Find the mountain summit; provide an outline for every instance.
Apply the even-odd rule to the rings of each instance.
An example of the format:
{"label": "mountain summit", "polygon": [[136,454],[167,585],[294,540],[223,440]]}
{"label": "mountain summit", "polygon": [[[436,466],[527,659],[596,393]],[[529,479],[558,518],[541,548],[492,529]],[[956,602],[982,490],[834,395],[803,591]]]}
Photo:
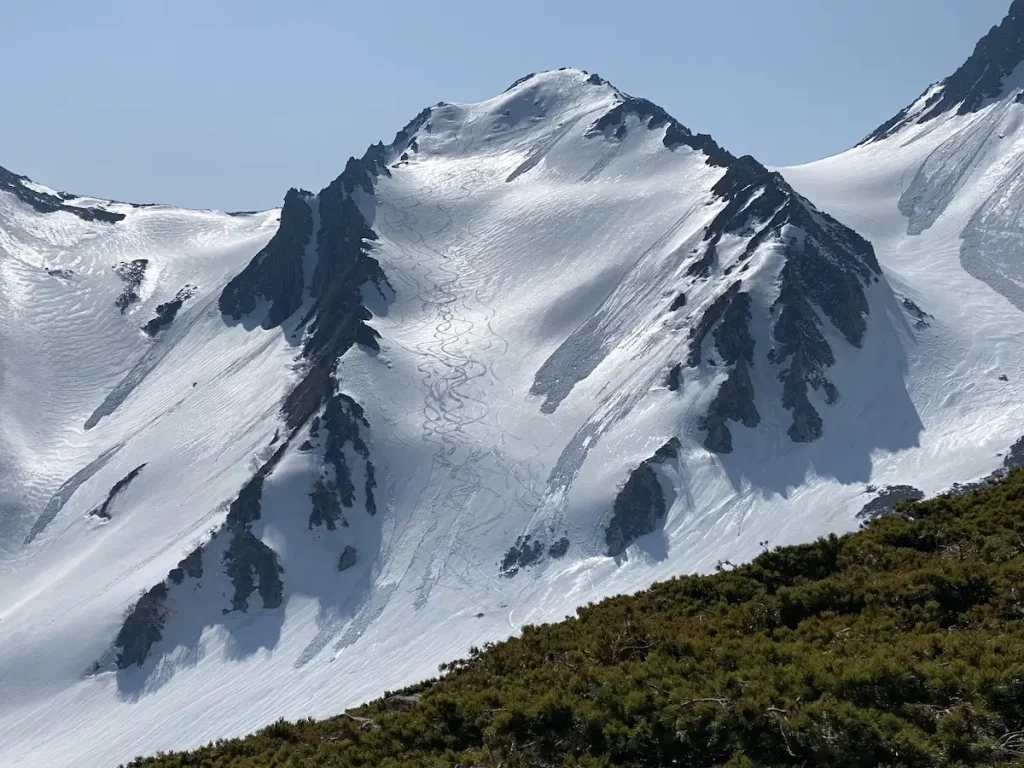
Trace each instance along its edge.
{"label": "mountain summit", "polygon": [[[929,307],[914,316],[867,239],[793,189],[786,177],[691,130],[654,104],[579,69],[528,75],[494,98],[474,104],[441,103],[421,111],[387,143],[372,146],[320,192],[289,190],[279,211],[241,216],[65,197],[18,176],[0,186],[0,315],[11,320],[2,329],[0,468],[6,513],[0,525],[0,626],[16,628],[0,645],[0,677],[13,693],[0,704],[0,731],[27,734],[11,747],[16,759],[60,765],[27,735],[59,716],[64,734],[90,734],[78,764],[92,765],[244,731],[282,715],[325,714],[424,676],[466,649],[571,611],[584,602],[757,553],[766,539],[777,545],[856,525],[877,476],[934,487],[952,459],[923,441],[922,413],[942,401],[932,370],[910,377],[907,354],[929,341]],[[835,195],[859,193],[835,176]]]}

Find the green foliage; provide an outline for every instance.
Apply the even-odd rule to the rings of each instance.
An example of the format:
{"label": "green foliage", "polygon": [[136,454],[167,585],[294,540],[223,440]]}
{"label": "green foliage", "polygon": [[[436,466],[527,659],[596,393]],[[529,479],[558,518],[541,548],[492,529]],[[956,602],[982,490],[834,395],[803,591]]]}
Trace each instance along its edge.
{"label": "green foliage", "polygon": [[224,741],[191,752],[134,760],[132,768],[260,768],[272,766],[534,768],[538,766],[659,768],[663,766],[913,766],[1024,765],[1024,469],[996,486],[967,495],[901,505],[896,514],[869,522],[859,533],[766,552],[748,565],[708,576],[678,578],[631,597],[619,597],[579,609],[575,618],[556,624],[525,628],[520,637],[472,651],[468,657],[443,666],[446,676],[326,721],[278,722],[245,739]]}

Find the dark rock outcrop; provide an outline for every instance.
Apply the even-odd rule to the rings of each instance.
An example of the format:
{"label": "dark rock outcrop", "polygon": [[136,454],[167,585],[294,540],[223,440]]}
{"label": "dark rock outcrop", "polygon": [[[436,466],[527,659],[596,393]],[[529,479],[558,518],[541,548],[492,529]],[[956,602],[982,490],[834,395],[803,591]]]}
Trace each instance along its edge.
{"label": "dark rock outcrop", "polygon": [[[727,422],[733,419],[755,427],[761,420],[754,403],[755,361],[752,325],[766,323],[771,330],[770,348],[762,351],[784,388],[783,406],[794,413],[789,435],[796,441],[814,440],[822,434],[823,425],[808,391],[822,390],[828,403],[836,402],[839,391],[824,373],[835,363],[835,355],[821,328],[824,320],[832,324],[853,347],[862,347],[869,312],[867,288],[882,276],[871,244],[797,194],[779,173],[771,172],[750,156],[735,157],[709,140],[690,134],[657,105],[619,93],[620,101],[594,122],[586,134],[619,141],[639,123],[647,130],[665,129],[665,146],[676,146],[676,139],[707,154],[707,163],[726,169],[710,188],[716,213],[699,238],[690,239],[664,258],[679,264],[671,278],[680,283],[668,311],[694,306],[694,295],[700,296],[685,363],[691,367],[726,367],[726,375],[719,395],[701,421],[708,448],[727,452],[732,445]],[[540,411],[551,414],[579,382],[591,374],[608,354],[611,311],[601,306],[536,371],[530,394],[544,396]],[[744,293],[740,280],[721,279],[753,269],[778,275],[778,293],[757,281]],[[713,332],[718,354],[705,356],[705,341]],[[681,385],[671,363],[666,385],[672,390]],[[755,301],[769,291],[774,298]],[[735,371],[739,359],[744,359],[744,368]],[[691,214],[684,213],[680,226]]]}
{"label": "dark rock outcrop", "polygon": [[203,574],[203,548],[199,546],[179,562],[177,567],[171,570],[168,575],[169,580],[175,585],[180,585],[186,577],[194,579],[200,579]]}
{"label": "dark rock outcrop", "polygon": [[141,472],[145,468],[146,464],[144,463],[137,467],[116,483],[112,487],[103,503],[88,513],[92,516],[107,520],[111,520],[111,514],[110,507],[117,496],[125,490],[128,486]]}
{"label": "dark rock outcrop", "polygon": [[722,454],[731,453],[733,449],[732,435],[727,423],[730,419],[753,429],[760,423],[760,416],[754,403],[755,391],[750,375],[749,364],[744,358],[740,358],[726,379],[719,388],[707,411],[698,422],[698,427],[707,433],[703,445],[710,451]]}
{"label": "dark rock outcrop", "polygon": [[729,420],[741,422],[748,427],[756,427],[761,421],[754,402],[756,392],[750,375],[750,367],[753,363],[754,342],[750,332],[752,297],[741,290],[742,282],[736,281],[706,309],[697,326],[691,330],[689,365],[698,366],[702,358],[704,338],[711,334],[722,365],[732,367],[705,414],[698,420],[698,428],[706,432],[704,444],[707,449],[717,453],[730,453],[732,449],[732,435],[727,423]]}
{"label": "dark rock outcrop", "polygon": [[587,135],[603,135],[619,140],[626,137],[628,130],[626,120],[631,116],[646,124],[647,130],[665,129],[663,140],[664,146],[671,150],[683,145],[706,154],[709,166],[726,166],[735,160],[734,156],[722,148],[708,134],[694,134],[670,115],[662,108],[646,99],[620,94],[621,101],[592,124]]}
{"label": "dark rock outcrop", "polygon": [[703,353],[703,343],[707,336],[723,317],[735,298],[740,294],[741,282],[736,280],[729,288],[708,305],[702,314],[698,324],[689,330],[689,353],[686,364],[693,368],[700,364]]}
{"label": "dark rock outcrop", "polygon": [[119,649],[116,658],[116,665],[122,670],[134,666],[142,666],[151,649],[162,637],[162,633],[167,617],[167,606],[168,588],[162,581],[143,594],[128,613],[114,642],[115,646]]}
{"label": "dark rock outcrop", "polygon": [[615,498],[612,517],[604,531],[608,557],[617,557],[639,538],[656,530],[663,522],[667,513],[667,506],[661,482],[655,470],[655,466],[677,457],[680,446],[679,440],[674,438],[658,450],[655,455],[641,463],[631,474]]}
{"label": "dark rock outcrop", "polygon": [[959,496],[977,490],[985,489],[1006,478],[1011,470],[1017,467],[1024,466],[1024,437],[1020,437],[1011,447],[1003,458],[1002,465],[986,476],[978,480],[965,483],[956,483],[942,495]]}
{"label": "dark rock outcrop", "polygon": [[376,483],[368,447],[362,436],[362,431],[370,429],[363,410],[351,397],[338,393],[328,399],[321,423],[327,434],[324,446],[324,459],[330,471],[315,479],[311,495],[313,506],[309,522],[310,529],[323,525],[329,530],[334,530],[339,522],[347,527],[342,507],[351,509],[355,502],[355,487],[346,453],[347,446],[363,461],[366,474],[365,493],[367,511],[372,515],[376,513],[376,504],[374,494]]}
{"label": "dark rock outcrop", "polygon": [[509,578],[513,577],[522,569],[537,563],[543,556],[545,549],[544,543],[529,534],[517,538],[516,542],[506,553],[501,563],[500,569],[503,575]]}
{"label": "dark rock outcrop", "polygon": [[344,572],[354,566],[358,560],[358,553],[356,549],[350,545],[347,545],[344,549],[339,558],[337,568],[340,572]]}
{"label": "dark rock outcrop", "polygon": [[865,144],[885,138],[908,125],[925,123],[945,114],[954,113],[964,115],[976,112],[990,100],[1003,95],[1005,78],[1024,61],[1024,0],[1014,0],[1002,22],[993,28],[979,41],[970,57],[951,75],[940,82],[939,87],[915,112],[914,107],[928,91],[879,127],[860,143]]}
{"label": "dark rock outcrop", "polygon": [[139,296],[137,292],[143,281],[149,261],[143,258],[133,260],[129,262],[120,262],[111,268],[124,284],[123,290],[115,300],[115,305],[123,315],[128,307],[139,300]]}
{"label": "dark rock outcrop", "polygon": [[[882,274],[871,244],[799,196],[777,173],[770,172],[751,157],[743,157],[732,163],[712,191],[727,203],[705,231],[706,253],[697,263],[711,263],[707,257],[726,233],[748,238],[738,261],[746,261],[769,237],[780,244],[785,262],[779,276],[779,294],[772,308],[774,347],[768,353],[768,361],[781,369],[777,375],[783,386],[783,407],[792,412],[794,420],[787,433],[796,442],[810,442],[822,436],[822,420],[808,397],[808,389],[823,390],[827,404],[836,402],[839,392],[824,372],[835,363],[834,352],[822,332],[819,311],[854,348],[862,346],[869,307],[865,288]],[[716,348],[729,366],[742,356],[748,366],[753,364],[753,341],[749,332],[750,299],[740,300],[740,282],[735,282],[705,310],[697,327],[691,330],[690,366],[699,365],[704,338],[716,327]],[[749,370],[733,370],[703,421],[709,449],[727,453],[732,444],[725,420],[731,419],[755,426],[759,421],[753,401]]]}
{"label": "dark rock outcrop", "polygon": [[[224,571],[234,586],[230,608],[224,608],[223,613],[248,610],[251,594],[258,590],[264,608],[272,609],[280,606],[283,601],[284,586],[281,576],[283,569],[275,552],[253,534],[250,526],[261,518],[261,506],[264,482],[283,456],[295,434],[291,434],[243,487],[230,505],[224,525],[213,534],[213,539],[227,538],[223,559]],[[122,670],[134,664],[142,667],[154,645],[162,638],[162,630],[168,615],[167,603],[171,586],[181,586],[186,578],[201,579],[204,572],[203,558],[206,546],[197,547],[169,571],[167,578],[147,591],[125,618],[114,644],[118,651],[117,664]]]}
{"label": "dark rock outcrop", "polygon": [[[282,216],[282,230],[223,291],[219,299],[221,313],[236,321],[255,310],[258,302],[265,299],[272,307],[260,321],[264,328],[276,327],[293,316],[306,299],[304,281],[307,246],[315,248],[316,262],[309,288],[310,311],[298,321],[298,329],[307,329],[303,344],[306,372],[281,405],[289,432],[284,440],[274,439],[275,452],[248,481],[230,505],[224,525],[214,533],[214,539],[227,538],[222,562],[233,587],[230,606],[223,611],[247,611],[252,593],[258,591],[264,608],[278,608],[284,600],[283,569],[275,552],[255,536],[251,526],[260,519],[264,483],[308,421],[312,438],[320,438],[321,428],[328,431],[324,453],[338,478],[348,478],[347,495],[354,491],[343,451],[349,444],[366,463],[367,511],[375,513],[375,475],[367,446],[358,429],[369,427],[359,405],[339,392],[333,374],[338,358],[355,344],[377,349],[376,333],[364,322],[372,316],[362,302],[364,289],[377,289],[386,302],[392,290],[377,261],[369,255],[369,244],[375,237],[355,198],[359,191],[372,196],[374,178],[388,174],[387,161],[407,150],[415,151],[415,132],[427,122],[431,111],[426,109],[397,134],[392,146],[375,145],[359,160],[351,159],[342,174],[315,198],[294,189],[288,194]],[[179,585],[187,578],[202,578],[204,547],[199,547],[170,571],[168,578],[149,591],[154,597],[143,601],[117,637],[131,645],[124,665],[142,663],[160,637],[169,585]],[[312,241],[313,205],[317,206],[320,224]],[[139,627],[156,626],[156,632],[140,633]],[[325,487],[335,499],[339,491]],[[133,639],[145,635],[145,643]]]}
{"label": "dark rock outcrop", "polygon": [[248,608],[248,601],[253,591],[258,591],[265,609],[274,609],[281,605],[283,597],[282,567],[275,552],[263,542],[256,538],[247,527],[235,531],[225,555],[225,572],[231,581],[234,589],[230,610],[246,612]]}
{"label": "dark rock outcrop", "polygon": [[[219,300],[220,311],[235,321],[254,311],[258,299],[267,299],[273,307],[261,321],[263,328],[278,327],[304,303],[304,261],[307,243],[314,249],[316,259],[309,287],[310,309],[298,322],[298,329],[304,329],[303,353],[307,361],[307,373],[286,399],[283,408],[290,429],[305,423],[323,406],[334,391],[331,376],[336,360],[356,343],[372,350],[378,349],[377,334],[365,323],[373,316],[363,303],[363,290],[376,290],[386,302],[393,291],[378,262],[370,254],[370,243],[377,239],[356,198],[361,194],[372,204],[373,182],[380,175],[389,176],[388,163],[415,145],[415,133],[426,124],[431,112],[427,108],[397,134],[391,145],[376,144],[370,147],[361,159],[351,158],[342,173],[315,197],[294,190],[289,193],[282,211],[282,230],[225,289]],[[312,205],[316,207],[319,220],[317,231],[313,233]]]}
{"label": "dark rock outcrop", "polygon": [[221,313],[237,321],[255,311],[258,300],[265,300],[270,306],[260,323],[264,329],[276,327],[298,310],[304,300],[304,254],[306,246],[313,234],[313,215],[310,204],[311,193],[293,188],[287,191],[281,213],[279,227],[273,238],[245,269],[225,286],[218,301]]}
{"label": "dark rock outcrop", "polygon": [[682,385],[682,363],[675,363],[670,369],[666,379],[666,386],[669,391],[678,391]]}
{"label": "dark rock outcrop", "polygon": [[738,290],[731,298],[721,315],[721,319],[713,333],[716,348],[724,365],[734,365],[742,359],[749,364],[753,362],[754,342],[750,332],[751,310],[751,295]]}
{"label": "dark rock outcrop", "polygon": [[922,329],[930,326],[928,320],[933,319],[931,315],[923,310],[914,302],[908,298],[903,298],[902,303],[903,308],[909,315],[915,319],[915,328]]}
{"label": "dark rock outcrop", "polygon": [[76,196],[65,193],[53,194],[34,189],[25,183],[29,181],[28,177],[17,175],[0,166],[0,190],[10,192],[21,201],[40,213],[46,214],[64,212],[72,214],[84,220],[114,224],[124,219],[125,215],[97,207],[84,207],[67,204],[67,200],[73,200]]}
{"label": "dark rock outcrop", "polygon": [[885,486],[881,489],[868,489],[877,494],[874,499],[867,503],[858,514],[857,517],[863,519],[872,519],[892,512],[898,503],[904,501],[918,501],[924,499],[924,493],[918,489],[908,485]]}
{"label": "dark rock outcrop", "polygon": [[514,81],[509,87],[505,89],[504,94],[514,89],[520,85],[530,80],[536,76],[536,73],[530,73],[523,76]]}
{"label": "dark rock outcrop", "polygon": [[339,500],[336,486],[333,482],[329,483],[321,478],[313,480],[310,497],[312,507],[309,519],[309,527],[311,531],[314,527],[323,526],[332,531],[340,525],[345,528],[349,525]]}
{"label": "dark rock outcrop", "polygon": [[153,337],[172,323],[183,304],[195,294],[197,287],[189,284],[178,291],[173,300],[156,306],[156,315],[141,328],[148,335]]}
{"label": "dark rock outcrop", "polygon": [[251,525],[260,519],[264,482],[279,462],[293,439],[294,432],[260,468],[241,490],[229,507],[224,526],[219,535],[229,535],[229,542],[223,557],[226,572],[234,588],[230,610],[247,611],[249,596],[258,589],[264,608],[273,609],[281,604],[283,597],[282,568],[275,552],[252,534]]}
{"label": "dark rock outcrop", "polygon": [[548,551],[549,558],[560,559],[566,555],[570,546],[570,540],[564,536],[549,546]]}
{"label": "dark rock outcrop", "polygon": [[338,393],[328,401],[324,414],[323,423],[327,433],[324,456],[335,470],[335,480],[342,503],[349,508],[354,504],[354,487],[345,455],[345,446],[350,445],[356,453],[364,459],[369,459],[369,450],[360,433],[360,428],[369,429],[363,409],[352,399],[346,395]]}
{"label": "dark rock outcrop", "polygon": [[537,565],[547,558],[560,559],[566,555],[570,547],[570,540],[565,535],[559,538],[549,545],[545,545],[541,538],[527,534],[518,537],[514,545],[506,552],[500,565],[501,574],[509,579],[516,576],[520,570]]}

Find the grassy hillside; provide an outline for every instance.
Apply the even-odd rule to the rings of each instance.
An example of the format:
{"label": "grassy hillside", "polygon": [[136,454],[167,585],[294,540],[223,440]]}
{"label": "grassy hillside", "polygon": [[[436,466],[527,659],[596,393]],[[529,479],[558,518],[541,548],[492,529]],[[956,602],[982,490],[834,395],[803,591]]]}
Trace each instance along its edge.
{"label": "grassy hillside", "polygon": [[750,564],[708,576],[674,579],[634,596],[616,598],[580,609],[576,618],[557,624],[526,628],[521,637],[481,649],[448,665],[442,678],[326,721],[279,722],[246,739],[224,741],[190,752],[133,761],[135,767],[362,766],[384,768],[463,765],[484,768],[522,768],[540,766],[847,766],[1024,765],[1024,469],[988,490],[900,506],[897,514],[874,521],[855,534],[767,552]]}

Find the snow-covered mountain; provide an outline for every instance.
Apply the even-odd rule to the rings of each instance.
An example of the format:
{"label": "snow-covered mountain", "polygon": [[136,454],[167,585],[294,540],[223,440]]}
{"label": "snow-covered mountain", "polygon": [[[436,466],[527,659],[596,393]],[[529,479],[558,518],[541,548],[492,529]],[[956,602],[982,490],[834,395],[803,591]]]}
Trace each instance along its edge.
{"label": "snow-covered mountain", "polygon": [[1024,0],[1014,0],[1005,19],[981,40],[968,60],[951,76],[929,87],[920,97],[846,153],[781,172],[792,185],[873,243],[885,276],[916,325],[913,342],[906,346],[909,367],[908,390],[925,426],[915,463],[926,461],[945,468],[949,477],[981,474],[991,452],[1004,450],[1024,429],[1022,318],[1024,307],[1024,87]]}
{"label": "snow-covered mountain", "polygon": [[[897,127],[837,160],[835,176],[815,166],[775,173],[687,129],[651,102],[626,95],[596,75],[567,69],[530,75],[487,102],[426,108],[387,145],[374,145],[319,194],[290,190],[279,212],[233,215],[111,203],[60,194],[8,173],[0,173],[0,499],[0,762],[15,765],[108,765],[141,753],[237,734],[284,716],[324,715],[434,673],[439,662],[595,599],[832,531],[852,529],[880,485],[911,484],[928,492],[988,473],[1018,435],[1015,399],[1020,358],[1013,307],[944,256],[904,269],[905,215],[879,198],[874,177],[918,124]],[[888,232],[873,249],[873,217],[873,205]]]}

